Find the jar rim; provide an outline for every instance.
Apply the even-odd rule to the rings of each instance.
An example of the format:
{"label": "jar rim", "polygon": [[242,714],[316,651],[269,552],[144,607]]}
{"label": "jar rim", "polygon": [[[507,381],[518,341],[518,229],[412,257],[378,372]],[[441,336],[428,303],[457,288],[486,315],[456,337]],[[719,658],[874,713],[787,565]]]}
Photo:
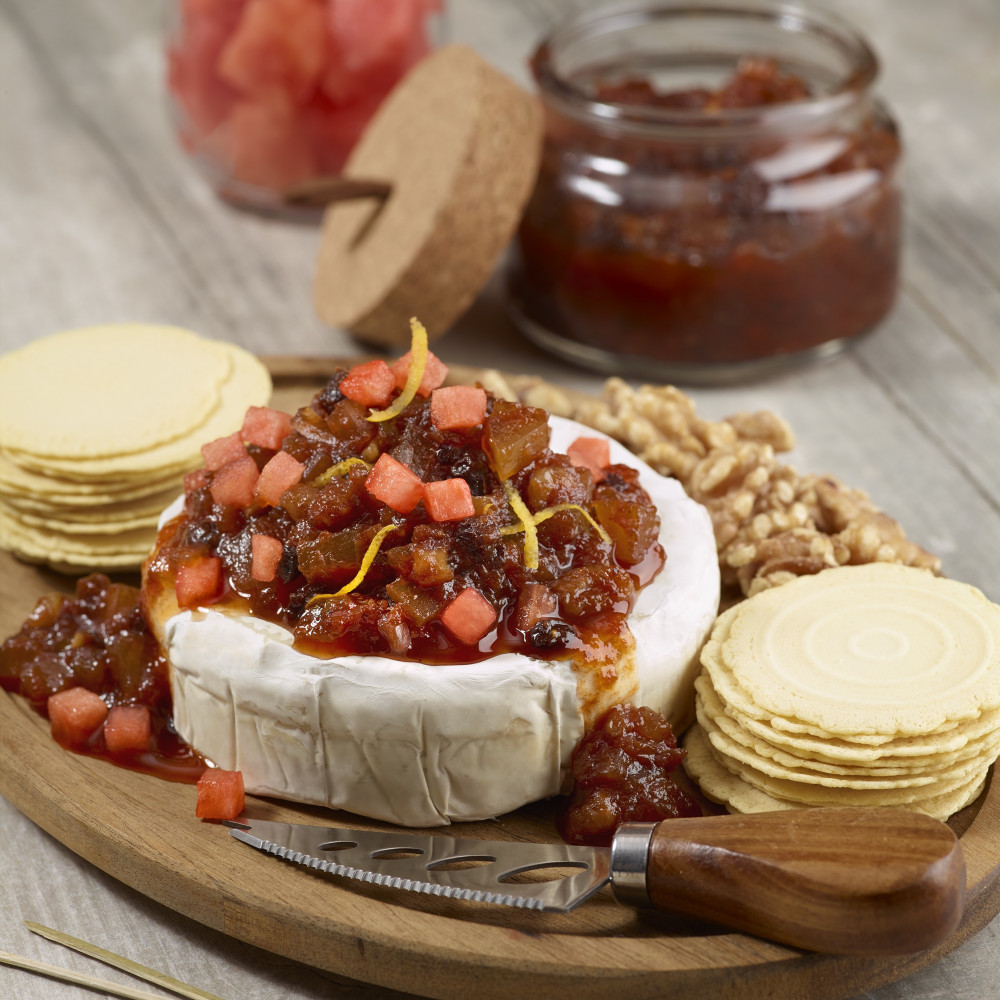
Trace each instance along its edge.
{"label": "jar rim", "polygon": [[[781,0],[710,0],[700,3],[689,0],[659,0],[646,4],[633,2],[599,7],[576,15],[553,29],[538,45],[529,62],[536,80],[546,99],[554,102],[564,114],[593,123],[598,121],[612,128],[669,130],[678,133],[700,134],[707,126],[717,135],[728,126],[737,131],[771,126],[794,128],[836,116],[858,101],[868,92],[880,72],[878,59],[868,42],[850,22],[826,8]],[[747,108],[726,108],[708,112],[694,108],[669,108],[595,100],[584,88],[556,70],[555,55],[576,40],[591,38],[606,30],[622,29],[653,20],[683,18],[689,22],[698,18],[747,18],[763,23],[771,21],[779,32],[800,33],[823,38],[847,56],[848,68],[821,94],[807,99]]]}

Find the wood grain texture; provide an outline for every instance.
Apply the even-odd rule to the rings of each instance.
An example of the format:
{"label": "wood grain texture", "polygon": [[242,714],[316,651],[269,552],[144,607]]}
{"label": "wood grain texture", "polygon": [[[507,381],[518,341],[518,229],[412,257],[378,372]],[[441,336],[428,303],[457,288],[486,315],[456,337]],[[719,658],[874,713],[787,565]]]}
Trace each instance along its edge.
{"label": "wood grain texture", "polygon": [[[934,961],[981,928],[1000,909],[1000,783],[994,780],[982,798],[956,819],[966,859],[968,902],[962,925],[944,942],[927,950],[886,960],[817,955],[618,905],[606,890],[571,914],[546,914],[472,904],[348,883],[273,859],[234,842],[224,827],[194,818],[195,790],[62,750],[50,737],[47,723],[19,697],[0,695],[0,792],[37,824],[82,857],[147,896],[228,935],[307,964],[381,986],[443,998],[499,998],[518,994],[580,998],[731,997],[753,1000],[784,997],[837,998],[899,978]],[[543,803],[491,822],[462,825],[462,834],[491,839],[556,840],[550,806]],[[11,633],[34,593],[51,580],[0,553],[0,579],[4,580],[0,632]],[[386,828],[346,814],[249,797],[246,815],[269,820]]]}
{"label": "wood grain texture", "polygon": [[650,897],[656,906],[808,950],[853,955],[906,954],[938,945],[956,930],[963,912],[966,875],[962,851],[955,833],[944,824],[923,815],[896,809],[822,809],[696,818],[681,824],[662,823],[651,837],[648,879]]}
{"label": "wood grain texture", "polygon": [[[975,933],[1000,911],[1000,781],[993,780],[981,799],[952,820],[966,863],[966,908],[962,923],[946,938],[916,953],[878,959],[810,954],[699,923],[712,909],[694,910],[694,920],[629,909],[616,903],[607,889],[571,914],[557,915],[483,906],[350,884],[240,848],[222,827],[194,819],[194,790],[64,751],[50,739],[47,723],[18,698],[0,695],[0,793],[71,850],[145,895],[225,934],[315,967],[385,987],[438,998],[506,997],[518,992],[555,998],[655,998],[667,991],[679,1000],[714,996],[759,1000],[809,995],[810,1000],[832,1000],[893,981],[936,960]],[[23,563],[0,551],[0,636],[14,632],[43,591],[71,592],[73,580]],[[276,382],[273,404],[289,411],[304,403],[322,380],[348,359],[277,357],[267,359]],[[531,841],[557,840],[551,803],[540,803],[490,822],[461,825],[462,836]],[[251,797],[246,814],[257,819],[380,828],[385,826],[342,813]],[[457,367],[450,378],[475,379],[478,370]],[[923,915],[907,926],[920,928]]]}

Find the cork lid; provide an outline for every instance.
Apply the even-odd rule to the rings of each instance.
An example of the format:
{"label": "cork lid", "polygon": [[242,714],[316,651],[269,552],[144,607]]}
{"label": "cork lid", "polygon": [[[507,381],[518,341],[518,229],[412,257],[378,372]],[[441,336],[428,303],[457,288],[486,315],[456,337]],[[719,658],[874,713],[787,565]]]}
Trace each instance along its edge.
{"label": "cork lid", "polygon": [[391,348],[409,344],[409,317],[420,317],[432,339],[446,333],[485,285],[516,228],[535,181],[541,148],[542,114],[538,101],[467,47],[450,44],[423,60],[392,92],[366,130],[344,169],[345,177],[388,185],[388,194],[337,202],[325,212],[314,289],[315,306],[323,322],[349,330],[362,340]]}

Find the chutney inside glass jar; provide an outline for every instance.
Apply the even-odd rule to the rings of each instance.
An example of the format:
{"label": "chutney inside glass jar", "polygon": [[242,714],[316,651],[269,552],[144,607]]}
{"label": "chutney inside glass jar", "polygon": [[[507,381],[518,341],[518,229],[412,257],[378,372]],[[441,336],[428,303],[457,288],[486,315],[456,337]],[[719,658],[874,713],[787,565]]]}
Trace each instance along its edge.
{"label": "chutney inside glass jar", "polygon": [[756,0],[748,3],[670,4],[600,10],[582,15],[559,28],[534,52],[532,67],[546,114],[546,134],[539,176],[519,231],[507,283],[513,316],[527,336],[554,353],[603,372],[708,384],[732,381],[835,353],[881,320],[893,305],[898,281],[901,228],[900,140],[896,124],[872,91],[879,64],[867,43],[851,26],[825,12]]}

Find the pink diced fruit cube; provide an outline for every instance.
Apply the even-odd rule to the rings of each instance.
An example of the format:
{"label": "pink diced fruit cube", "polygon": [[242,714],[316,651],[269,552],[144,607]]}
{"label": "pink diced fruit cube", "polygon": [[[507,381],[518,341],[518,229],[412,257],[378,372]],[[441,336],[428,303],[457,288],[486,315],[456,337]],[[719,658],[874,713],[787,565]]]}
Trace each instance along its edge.
{"label": "pink diced fruit cube", "polygon": [[284,492],[301,481],[305,466],[286,452],[279,451],[264,465],[256,484],[255,495],[258,502],[263,505],[276,506]]}
{"label": "pink diced fruit cube", "polygon": [[610,463],[610,445],[607,439],[590,437],[578,437],[567,449],[567,455],[574,466],[586,468],[592,472],[595,482],[601,482],[606,476],[606,469]]}
{"label": "pink diced fruit cube", "polygon": [[212,556],[203,558],[181,566],[177,572],[175,582],[175,592],[178,606],[185,609],[192,609],[211,601],[219,595],[222,585],[222,564],[220,558]]}
{"label": "pink diced fruit cube", "polygon": [[400,513],[407,514],[413,510],[423,497],[424,485],[420,478],[410,469],[387,453],[383,453],[378,459],[366,479],[365,484],[366,490],[375,498]]}
{"label": "pink diced fruit cube", "polygon": [[251,537],[251,575],[253,579],[262,582],[268,582],[274,579],[283,554],[283,544],[279,539],[255,532]]}
{"label": "pink diced fruit cube", "polygon": [[390,401],[395,388],[395,378],[387,363],[382,359],[355,365],[341,380],[339,386],[342,395],[364,406],[375,407],[386,407]]}
{"label": "pink diced fruit cube", "polygon": [[316,89],[326,54],[326,18],[323,5],[311,0],[251,0],[219,57],[218,70],[220,77],[243,94],[259,100],[281,95],[296,103],[308,97]]}
{"label": "pink diced fruit cube", "polygon": [[337,173],[380,103],[415,62],[431,50],[426,19],[440,9],[439,0],[182,0],[180,23],[168,50],[169,86],[178,106],[178,122],[184,147],[207,159],[237,182],[282,191],[321,172]]}
{"label": "pink diced fruit cube", "polygon": [[245,810],[245,792],[242,772],[225,770],[217,768],[208,768],[198,780],[196,788],[196,816],[200,818],[222,820],[236,820]]}
{"label": "pink diced fruit cube", "polygon": [[497,619],[496,611],[486,598],[474,588],[463,589],[443,610],[440,617],[441,622],[456,639],[468,645],[475,644],[491,631]]}
{"label": "pink diced fruit cube", "polygon": [[435,389],[431,395],[430,411],[432,423],[438,430],[453,430],[468,429],[482,424],[485,418],[487,405],[487,396],[485,390],[480,387],[460,386],[453,386]]}
{"label": "pink diced fruit cube", "polygon": [[[418,395],[425,398],[444,383],[449,368],[432,352],[428,351],[424,369],[417,391]],[[412,361],[412,351],[408,351],[390,366],[397,389],[402,389],[407,381]]]}
{"label": "pink diced fruit cube", "polygon": [[140,751],[148,749],[152,730],[150,709],[144,705],[114,705],[109,711],[104,724],[104,736],[106,748],[111,752]]}
{"label": "pink diced fruit cube", "polygon": [[246,456],[246,450],[241,435],[238,431],[227,436],[216,439],[200,447],[206,470],[214,471],[231,462]]}
{"label": "pink diced fruit cube", "polygon": [[247,411],[241,430],[239,434],[243,442],[274,450],[280,449],[284,438],[292,432],[291,418],[289,414],[269,407],[251,406]]}
{"label": "pink diced fruit cube", "polygon": [[83,746],[100,729],[108,713],[108,707],[99,695],[83,687],[72,687],[52,695],[47,700],[47,712],[50,720],[52,737],[61,744],[71,746]]}
{"label": "pink diced fruit cube", "polygon": [[476,514],[469,485],[465,480],[458,478],[424,484],[423,498],[425,507],[432,520],[439,522],[460,520]]}
{"label": "pink diced fruit cube", "polygon": [[253,458],[245,453],[243,457],[227,463],[213,473],[209,489],[213,499],[218,505],[229,505],[243,508],[247,507],[253,502],[260,473]]}

